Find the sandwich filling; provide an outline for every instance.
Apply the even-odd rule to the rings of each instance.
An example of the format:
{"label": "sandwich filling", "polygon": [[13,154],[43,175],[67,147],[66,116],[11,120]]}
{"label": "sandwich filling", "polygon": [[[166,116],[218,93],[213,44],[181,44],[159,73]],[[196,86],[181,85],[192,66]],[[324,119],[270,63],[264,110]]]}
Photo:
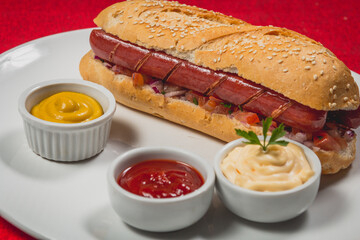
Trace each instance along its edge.
{"label": "sandwich filling", "polygon": [[[184,88],[171,83],[166,82],[141,73],[135,72],[131,70],[104,60],[96,56],[95,57],[96,60],[101,61],[103,65],[116,74],[121,74],[131,77],[134,87],[139,88],[148,87],[156,94],[161,94],[165,97],[169,98],[173,98],[189,102],[208,111],[213,114],[223,114],[230,118],[233,118],[237,120],[247,127],[254,126],[261,126],[261,122],[266,116],[243,109],[240,105],[236,105],[213,96],[207,96],[196,91]],[[301,143],[312,149],[314,152],[321,150],[338,152],[347,148],[348,143],[352,141],[356,136],[354,131],[350,128],[335,122],[334,120],[328,118],[322,129],[315,132],[307,132],[286,125],[287,137]],[[270,128],[270,131],[278,126],[279,122],[274,120]]]}

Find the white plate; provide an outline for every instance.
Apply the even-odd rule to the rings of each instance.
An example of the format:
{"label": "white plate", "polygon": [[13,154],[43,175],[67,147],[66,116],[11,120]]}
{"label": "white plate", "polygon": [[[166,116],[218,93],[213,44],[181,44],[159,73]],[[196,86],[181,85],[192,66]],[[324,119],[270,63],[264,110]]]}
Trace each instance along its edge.
{"label": "white plate", "polygon": [[[215,153],[223,146],[222,142],[166,121],[118,105],[114,118],[110,138],[105,150],[99,155],[89,160],[76,163],[61,163],[45,160],[33,153],[27,145],[20,116],[17,111],[17,103],[19,95],[24,89],[37,82],[59,78],[80,78],[78,67],[80,59],[90,48],[88,42],[90,29],[86,29],[50,36],[27,43],[0,55],[0,211],[1,216],[36,238],[63,239],[141,239],[158,238],[165,239],[175,238],[259,239],[342,239],[353,239],[359,236],[358,222],[360,210],[360,182],[359,153],[352,167],[336,175],[323,177],[319,194],[314,203],[308,211],[295,219],[277,224],[260,224],[243,220],[230,213],[215,196],[211,207],[203,219],[189,228],[176,232],[161,234],[139,231],[123,223],[111,208],[106,190],[106,171],[110,162],[123,152],[135,147],[144,146],[169,146],[181,148],[202,155],[211,165]],[[359,84],[360,75],[353,73]]]}

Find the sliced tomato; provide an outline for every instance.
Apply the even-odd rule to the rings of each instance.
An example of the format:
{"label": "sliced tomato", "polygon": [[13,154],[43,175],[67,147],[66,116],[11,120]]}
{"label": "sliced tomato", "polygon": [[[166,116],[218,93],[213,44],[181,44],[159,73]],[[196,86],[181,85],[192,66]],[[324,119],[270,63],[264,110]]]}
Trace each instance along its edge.
{"label": "sliced tomato", "polygon": [[136,87],[141,87],[145,84],[148,84],[155,81],[154,80],[151,76],[150,78],[150,76],[135,72],[135,73],[132,74],[133,85]]}
{"label": "sliced tomato", "polygon": [[260,122],[259,118],[257,114],[252,112],[245,112],[240,110],[238,111],[237,111],[232,114],[234,117],[236,119],[241,122],[246,123],[252,125],[253,125]]}
{"label": "sliced tomato", "polygon": [[204,105],[203,108],[208,111],[213,112],[216,107],[222,102],[222,100],[215,98],[217,97],[210,96],[208,100]]}
{"label": "sliced tomato", "polygon": [[132,75],[133,85],[136,87],[141,87],[145,84],[145,80],[144,75],[143,75],[139,73],[133,73]]}
{"label": "sliced tomato", "polygon": [[314,133],[313,136],[313,141],[315,146],[320,148],[324,150],[331,151],[339,151],[341,150],[341,146],[336,140],[336,139],[331,136],[326,132],[324,131],[319,131],[321,132]]}

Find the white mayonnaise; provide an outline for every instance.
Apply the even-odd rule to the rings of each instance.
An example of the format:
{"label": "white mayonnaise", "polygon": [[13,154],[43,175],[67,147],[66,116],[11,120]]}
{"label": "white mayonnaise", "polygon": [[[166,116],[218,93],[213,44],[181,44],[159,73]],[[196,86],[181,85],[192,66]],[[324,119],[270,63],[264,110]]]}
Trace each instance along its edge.
{"label": "white mayonnaise", "polygon": [[227,178],[233,183],[237,185],[248,189],[265,192],[266,191],[270,192],[288,190],[305,183],[314,173],[309,164],[303,150],[298,146],[290,142],[287,146],[273,145],[269,145],[267,152],[264,152],[259,145],[250,145],[244,144],[237,147],[232,150],[221,163],[221,169],[226,178]]}

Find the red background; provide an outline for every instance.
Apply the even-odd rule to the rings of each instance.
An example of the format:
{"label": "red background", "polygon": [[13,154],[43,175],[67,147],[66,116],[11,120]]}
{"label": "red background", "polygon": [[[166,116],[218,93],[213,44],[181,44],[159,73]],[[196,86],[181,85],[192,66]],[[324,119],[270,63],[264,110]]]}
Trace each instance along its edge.
{"label": "red background", "polygon": [[[201,7],[237,17],[247,22],[257,25],[271,25],[288,28],[306,35],[320,42],[338,56],[351,70],[360,73],[360,35],[359,31],[360,19],[358,12],[360,8],[360,1],[356,0],[305,0],[301,1],[261,0],[244,1],[228,0],[179,0],[180,2]],[[32,0],[25,1],[0,0],[0,54],[16,46],[32,40],[56,33],[84,28],[94,27],[92,20],[103,8],[117,1],[100,1],[96,0],[82,1],[71,1],[67,0],[57,1]],[[4,240],[11,239],[33,239],[0,217],[0,239]]]}

